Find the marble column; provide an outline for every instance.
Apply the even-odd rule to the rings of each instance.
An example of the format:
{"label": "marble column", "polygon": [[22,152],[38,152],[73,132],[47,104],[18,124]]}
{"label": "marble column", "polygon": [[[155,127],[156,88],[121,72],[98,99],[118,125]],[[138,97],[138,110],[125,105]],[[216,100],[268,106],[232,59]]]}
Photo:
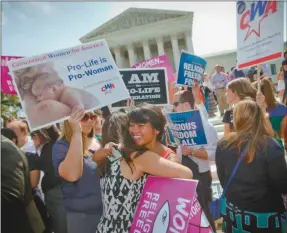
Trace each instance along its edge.
{"label": "marble column", "polygon": [[136,57],[133,45],[132,44],[128,44],[130,45],[127,45],[129,60],[130,66],[134,66],[132,65],[136,64]]}
{"label": "marble column", "polygon": [[121,52],[120,48],[114,48],[113,51],[115,55],[115,61],[117,65],[118,68],[122,68],[123,67],[123,63],[122,59]]}
{"label": "marble column", "polygon": [[156,38],[156,40],[158,51],[159,56],[162,55],[166,54],[165,53],[164,48],[163,38]]}
{"label": "marble column", "polygon": [[144,41],[142,41],[142,43],[144,54],[145,60],[152,58],[151,57],[151,53],[148,41],[146,40]]}
{"label": "marble column", "polygon": [[192,41],[191,34],[190,32],[186,32],[185,34],[185,38],[186,46],[188,52],[194,54],[194,50]]}
{"label": "marble column", "polygon": [[178,40],[176,35],[174,35],[170,37],[171,39],[172,49],[173,51],[174,61],[176,72],[178,69],[180,56],[179,52],[180,53],[178,44]]}

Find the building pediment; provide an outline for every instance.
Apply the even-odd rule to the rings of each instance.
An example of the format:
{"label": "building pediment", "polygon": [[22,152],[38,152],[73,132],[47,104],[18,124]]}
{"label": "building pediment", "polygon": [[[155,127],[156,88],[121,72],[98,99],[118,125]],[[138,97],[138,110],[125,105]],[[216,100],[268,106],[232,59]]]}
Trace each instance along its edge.
{"label": "building pediment", "polygon": [[171,19],[184,16],[188,14],[192,14],[192,12],[179,11],[163,10],[150,9],[134,8],[129,8],[129,9],[120,14],[114,18],[110,20],[98,28],[92,31],[80,39],[80,40],[84,39],[88,39],[101,36],[115,32],[119,31],[133,28],[141,26]]}

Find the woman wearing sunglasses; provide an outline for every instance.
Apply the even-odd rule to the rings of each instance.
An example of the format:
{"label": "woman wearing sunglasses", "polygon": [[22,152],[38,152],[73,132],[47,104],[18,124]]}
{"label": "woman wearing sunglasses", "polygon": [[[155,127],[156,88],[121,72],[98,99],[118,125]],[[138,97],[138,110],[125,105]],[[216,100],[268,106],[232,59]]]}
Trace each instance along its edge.
{"label": "woman wearing sunglasses", "polygon": [[60,177],[62,181],[61,183],[64,201],[67,211],[67,225],[68,233],[93,233],[96,231],[97,225],[102,214],[102,203],[99,179],[96,173],[97,164],[92,161],[92,156],[98,148],[98,143],[94,135],[93,129],[96,118],[94,114],[89,113],[85,114],[83,109],[76,107],[73,110],[69,120],[64,122],[62,137],[58,140],[54,146],[52,155],[53,159],[53,164],[55,169],[56,175]]}

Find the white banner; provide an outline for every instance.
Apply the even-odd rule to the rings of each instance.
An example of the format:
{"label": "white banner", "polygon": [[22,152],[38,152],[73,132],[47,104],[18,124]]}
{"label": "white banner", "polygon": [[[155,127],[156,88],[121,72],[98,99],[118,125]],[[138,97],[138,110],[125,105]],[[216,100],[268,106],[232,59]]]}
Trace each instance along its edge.
{"label": "white banner", "polygon": [[129,98],[129,93],[123,81],[105,40],[100,40],[95,42],[32,57],[13,60],[8,63],[18,95],[27,117],[28,122],[32,131],[67,119],[74,107],[79,106],[88,111],[100,108],[125,99]]}
{"label": "white banner", "polygon": [[283,58],[283,14],[284,2],[275,0],[263,1],[237,1],[237,68],[242,69],[273,60]]}

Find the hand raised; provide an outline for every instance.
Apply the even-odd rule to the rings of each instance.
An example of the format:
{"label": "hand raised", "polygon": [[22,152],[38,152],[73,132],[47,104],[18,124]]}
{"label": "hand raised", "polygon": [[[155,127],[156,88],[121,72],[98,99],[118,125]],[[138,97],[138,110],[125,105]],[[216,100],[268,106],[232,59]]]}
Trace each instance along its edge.
{"label": "hand raised", "polygon": [[81,123],[80,123],[85,114],[84,111],[85,111],[84,109],[77,106],[72,109],[72,112],[68,121],[73,132],[82,132],[82,130]]}

